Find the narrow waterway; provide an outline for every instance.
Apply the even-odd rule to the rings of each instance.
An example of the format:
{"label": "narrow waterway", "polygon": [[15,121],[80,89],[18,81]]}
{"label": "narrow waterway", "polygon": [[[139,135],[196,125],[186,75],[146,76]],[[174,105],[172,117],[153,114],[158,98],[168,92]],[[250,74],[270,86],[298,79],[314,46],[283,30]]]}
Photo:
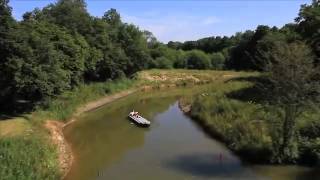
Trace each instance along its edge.
{"label": "narrow waterway", "polygon": [[[70,180],[101,180],[105,179],[112,180],[191,180],[225,179],[273,179],[277,180],[306,179],[320,177],[318,172],[309,168],[294,166],[251,166],[245,165],[222,144],[210,138],[188,117],[183,114],[178,107],[177,100],[181,96],[205,92],[209,87],[205,86],[201,88],[187,89],[178,89],[136,93],[121,99],[85,114],[77,121],[66,128],[64,133],[71,144],[75,156],[75,160],[70,172],[65,179]],[[132,109],[138,111],[152,123],[149,128],[140,128],[133,124],[128,120],[127,115]]]}

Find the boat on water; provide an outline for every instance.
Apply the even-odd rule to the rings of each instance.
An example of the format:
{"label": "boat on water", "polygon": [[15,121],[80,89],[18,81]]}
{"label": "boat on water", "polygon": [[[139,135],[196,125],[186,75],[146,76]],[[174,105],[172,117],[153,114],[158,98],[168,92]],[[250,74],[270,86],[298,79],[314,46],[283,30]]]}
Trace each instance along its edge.
{"label": "boat on water", "polygon": [[129,113],[128,117],[135,123],[138,125],[147,127],[150,126],[151,122],[150,124],[150,121],[149,121],[141,116],[140,116],[138,112],[135,112],[133,109],[133,111]]}

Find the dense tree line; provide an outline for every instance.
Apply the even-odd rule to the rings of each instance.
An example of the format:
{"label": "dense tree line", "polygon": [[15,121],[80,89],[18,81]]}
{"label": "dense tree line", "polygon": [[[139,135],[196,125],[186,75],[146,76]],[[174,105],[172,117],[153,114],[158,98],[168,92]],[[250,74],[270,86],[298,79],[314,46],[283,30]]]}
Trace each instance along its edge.
{"label": "dense tree line", "polygon": [[219,53],[220,61],[223,59],[224,69],[247,70],[264,70],[263,66],[264,62],[261,62],[261,53],[270,51],[274,44],[280,42],[292,43],[300,41],[305,43],[312,48],[313,52],[316,56],[315,63],[319,63],[320,51],[320,37],[319,33],[320,25],[319,16],[320,8],[320,4],[318,0],[314,0],[310,5],[302,5],[299,14],[294,23],[287,24],[281,28],[274,27],[270,27],[262,25],[258,26],[255,31],[248,30],[248,31],[236,33],[235,35],[228,37],[227,36],[221,37],[219,36],[200,39],[196,41],[176,42],[171,41],[166,45],[171,49],[188,51],[193,50],[201,50],[208,54]]}
{"label": "dense tree line", "polygon": [[2,107],[9,107],[19,102],[24,102],[29,105],[33,105],[55,96],[66,90],[69,90],[84,82],[97,81],[103,81],[132,75],[135,72],[149,67],[151,63],[151,58],[144,32],[140,30],[135,26],[131,24],[122,23],[120,16],[115,9],[111,9],[104,14],[101,18],[93,17],[87,12],[84,0],[61,0],[42,9],[36,9],[23,15],[23,20],[18,22],[11,16],[11,8],[8,4],[8,0],[0,0],[0,69],[0,86],[1,90],[0,95],[0,104]]}
{"label": "dense tree line", "polygon": [[263,54],[271,49],[279,41],[289,43],[299,41],[303,42],[310,46],[315,54],[315,63],[319,63],[320,50],[319,45],[319,16],[320,6],[317,0],[310,5],[302,5],[298,18],[296,18],[296,23],[288,24],[281,28],[260,26],[254,31],[249,30],[229,37],[209,37],[195,41],[161,43],[148,31],[143,31],[133,25],[122,22],[120,15],[115,9],[110,9],[101,17],[93,17],[87,12],[85,0],[60,0],[41,9],[36,9],[23,15],[23,20],[17,21],[11,16],[11,8],[8,4],[8,0],[0,0],[0,71],[0,106],[6,107],[10,104],[14,105],[18,102],[25,102],[31,105],[55,96],[66,90],[70,90],[82,83],[96,81],[104,81],[129,76],[140,70],[150,68],[216,69],[255,70],[264,70],[263,65],[267,63],[260,60]]}

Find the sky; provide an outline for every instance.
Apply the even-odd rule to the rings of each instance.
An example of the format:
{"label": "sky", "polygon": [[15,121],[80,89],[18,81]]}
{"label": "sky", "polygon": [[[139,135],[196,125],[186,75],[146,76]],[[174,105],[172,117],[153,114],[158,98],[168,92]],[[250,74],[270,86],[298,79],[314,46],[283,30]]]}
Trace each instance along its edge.
{"label": "sky", "polygon": [[[141,29],[151,31],[158,40],[165,43],[169,41],[180,41],[195,40],[206,37],[213,36],[230,36],[238,32],[243,32],[246,30],[253,30],[259,25],[264,25],[281,27],[287,23],[293,22],[298,15],[301,4],[310,4],[312,0],[86,0],[88,10],[91,15],[101,17],[105,12],[111,8],[115,8],[120,14],[124,22],[136,24]],[[30,11],[37,7],[41,8],[51,3],[57,2],[54,0],[11,0],[10,4],[13,9],[13,15],[16,19],[21,20],[22,16],[25,12]]]}

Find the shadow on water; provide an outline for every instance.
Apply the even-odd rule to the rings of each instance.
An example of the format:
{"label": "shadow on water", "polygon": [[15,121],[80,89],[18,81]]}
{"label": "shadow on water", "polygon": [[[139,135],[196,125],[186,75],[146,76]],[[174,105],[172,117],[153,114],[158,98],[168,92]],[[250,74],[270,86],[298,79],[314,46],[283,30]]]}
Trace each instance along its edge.
{"label": "shadow on water", "polygon": [[226,159],[219,154],[208,153],[204,153],[200,154],[198,153],[196,154],[195,154],[184,155],[177,157],[171,161],[165,163],[164,165],[168,168],[173,169],[184,172],[184,173],[188,173],[191,175],[193,175],[206,178],[220,176],[232,176],[240,174],[243,170],[240,165],[240,162],[233,160]]}
{"label": "shadow on water", "polygon": [[312,168],[297,166],[286,166],[264,165],[260,165],[256,166],[252,165],[244,165],[240,162],[226,158],[220,159],[220,154],[208,153],[204,153],[200,154],[198,153],[196,154],[190,154],[179,156],[172,160],[162,164],[166,168],[175,170],[189,175],[195,177],[206,179],[218,179],[222,178],[239,179],[259,179],[282,180],[301,180],[320,179],[320,168]]}
{"label": "shadow on water", "polygon": [[320,179],[320,167],[316,168],[313,168],[310,170],[306,172],[304,172],[298,175],[297,178],[298,179],[305,180],[316,179]]}
{"label": "shadow on water", "polygon": [[299,166],[269,165],[254,165],[252,166],[248,166],[248,168],[251,168],[254,172],[260,176],[265,177],[272,180],[309,180],[313,179],[316,180],[320,179],[320,173],[319,168],[311,168]]}

